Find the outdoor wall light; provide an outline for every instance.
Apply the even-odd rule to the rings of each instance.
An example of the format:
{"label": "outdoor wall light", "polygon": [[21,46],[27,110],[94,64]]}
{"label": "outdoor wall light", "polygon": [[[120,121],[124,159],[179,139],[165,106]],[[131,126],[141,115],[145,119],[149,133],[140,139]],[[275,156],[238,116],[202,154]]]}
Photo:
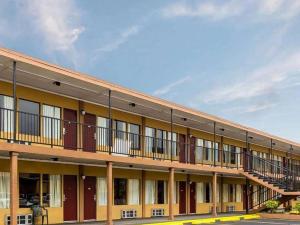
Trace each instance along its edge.
{"label": "outdoor wall light", "polygon": [[86,111],[85,110],[81,110],[81,115],[83,115],[83,117],[86,113]]}
{"label": "outdoor wall light", "polygon": [[53,85],[60,86],[62,84],[58,81],[55,81],[54,80]]}
{"label": "outdoor wall light", "polygon": [[81,176],[82,180],[85,180],[86,176],[84,175]]}

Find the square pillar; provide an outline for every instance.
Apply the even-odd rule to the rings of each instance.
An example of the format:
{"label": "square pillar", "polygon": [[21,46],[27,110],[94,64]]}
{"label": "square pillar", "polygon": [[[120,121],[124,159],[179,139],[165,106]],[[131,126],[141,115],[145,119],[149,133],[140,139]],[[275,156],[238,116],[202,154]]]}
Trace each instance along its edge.
{"label": "square pillar", "polygon": [[212,194],[213,194],[212,198],[213,202],[212,211],[212,216],[215,217],[217,216],[217,173],[215,172],[213,173],[212,188],[213,186]]}
{"label": "square pillar", "polygon": [[82,176],[84,175],[84,166],[80,165],[79,165],[79,175],[78,179],[79,183],[79,204],[78,208],[79,212],[79,222],[84,222],[84,180]]}
{"label": "square pillar", "polygon": [[107,223],[105,224],[110,225],[114,224],[113,223],[112,216],[112,205],[113,199],[112,186],[113,182],[112,175],[112,162],[107,162]]}
{"label": "square pillar", "polygon": [[174,187],[174,168],[170,168],[169,171],[169,180],[168,184],[169,183],[168,187],[169,191],[168,189],[169,197],[168,201],[169,207],[169,220],[174,220],[174,208],[173,203]]}
{"label": "square pillar", "polygon": [[17,211],[19,207],[18,187],[18,153],[12,152],[10,154],[10,220],[11,220],[10,224],[13,225],[17,225]]}
{"label": "square pillar", "polygon": [[145,194],[145,189],[146,189],[145,185],[146,187],[145,182],[145,172],[146,171],[142,170],[142,184],[141,191],[142,199],[141,197],[142,201],[142,218],[145,218],[146,216],[146,206],[145,202],[146,204],[145,199],[146,201]]}

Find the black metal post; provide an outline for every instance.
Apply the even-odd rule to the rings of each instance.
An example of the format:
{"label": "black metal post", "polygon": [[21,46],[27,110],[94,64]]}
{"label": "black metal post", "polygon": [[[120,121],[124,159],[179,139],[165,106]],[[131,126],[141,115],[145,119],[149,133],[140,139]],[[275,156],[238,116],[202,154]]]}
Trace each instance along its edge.
{"label": "black metal post", "polygon": [[216,123],[214,120],[214,142],[213,147],[214,151],[213,149],[214,162],[214,166],[216,166],[216,153],[218,153],[218,151],[216,151]]}
{"label": "black metal post", "polygon": [[13,61],[13,69],[12,73],[13,79],[13,110],[14,114],[13,131],[13,142],[16,142],[17,136],[16,130],[17,126],[17,104],[16,87],[16,61]]}
{"label": "black metal post", "polygon": [[109,93],[108,95],[109,99],[108,99],[109,115],[109,154],[113,153],[112,152],[113,140],[112,134],[113,135],[112,129],[113,127],[112,120],[111,105],[111,91],[109,88]]}
{"label": "black metal post", "polygon": [[173,110],[171,107],[171,119],[170,117],[171,121],[171,149],[170,147],[171,151],[171,155],[170,153],[171,157],[171,161],[173,161]]}
{"label": "black metal post", "polygon": [[244,154],[244,170],[247,171],[249,170],[249,165],[250,165],[248,153],[249,153],[248,150],[248,131],[246,131],[246,150]]}
{"label": "black metal post", "polygon": [[246,214],[250,213],[249,212],[249,201],[250,195],[249,197],[250,193],[250,184],[249,179],[246,179],[246,200],[245,198],[246,202],[245,201],[246,209]]}

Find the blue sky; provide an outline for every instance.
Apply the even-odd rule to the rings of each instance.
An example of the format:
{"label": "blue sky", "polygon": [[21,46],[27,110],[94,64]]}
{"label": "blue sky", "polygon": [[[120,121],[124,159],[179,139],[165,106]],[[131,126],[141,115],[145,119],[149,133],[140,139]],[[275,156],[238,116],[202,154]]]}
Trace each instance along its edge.
{"label": "blue sky", "polygon": [[12,49],[131,88],[172,101],[243,124],[300,142],[300,90],[300,0],[203,0],[199,1],[161,0],[142,1],[136,0],[92,0],[88,1],[48,0],[29,0],[19,1],[0,0],[0,45]]}

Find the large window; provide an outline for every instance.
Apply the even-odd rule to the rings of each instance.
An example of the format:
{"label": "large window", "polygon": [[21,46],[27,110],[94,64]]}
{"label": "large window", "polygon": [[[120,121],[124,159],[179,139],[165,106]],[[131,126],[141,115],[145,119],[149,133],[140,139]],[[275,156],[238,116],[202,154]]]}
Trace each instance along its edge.
{"label": "large window", "polygon": [[58,107],[51,106],[47,105],[43,105],[42,107],[43,121],[43,136],[49,138],[56,139],[60,139],[61,137],[61,120],[60,122],[61,116],[61,109]]}
{"label": "large window", "polygon": [[126,130],[126,123],[121,121],[115,121],[116,134],[116,138],[124,140],[122,139],[125,139],[126,135],[125,136],[126,132],[125,134]]}
{"label": "large window", "polygon": [[127,180],[125,179],[119,178],[115,178],[114,181],[114,204],[117,205],[126,205],[127,203]]}
{"label": "large window", "polygon": [[40,120],[39,115],[39,104],[37,103],[21,99],[19,102],[19,132],[23,134],[34,135],[38,136],[39,134],[40,123],[39,120]]}
{"label": "large window", "polygon": [[166,146],[166,137],[167,132],[163,130],[157,129],[156,130],[156,141],[157,149],[157,153],[164,153]]}
{"label": "large window", "polygon": [[13,114],[14,116],[12,109],[13,111],[13,98],[8,96],[0,95],[0,127],[1,131],[9,132],[13,132]]}
{"label": "large window", "polygon": [[172,140],[171,132],[168,132],[164,130],[147,127],[146,126],[145,133],[145,148],[147,152],[160,153],[160,154],[169,153],[169,155],[171,151],[171,147],[173,147],[173,155],[176,155],[177,150],[176,149],[177,134],[173,132],[173,142],[171,145],[171,138]]}
{"label": "large window", "polygon": [[139,137],[140,131],[140,126],[135,124],[128,124],[128,138],[130,142],[131,146],[131,149],[135,149],[136,150],[140,149],[140,135]]}
{"label": "large window", "polygon": [[101,117],[97,117],[97,129],[96,134],[97,132],[97,146],[105,146],[109,145],[109,119]]}
{"label": "large window", "polygon": [[[167,202],[167,182],[162,180],[156,180],[158,181],[152,180],[146,180],[145,185],[145,192],[146,204],[166,204]],[[175,202],[176,200],[176,194],[173,195]]]}
{"label": "large window", "polygon": [[151,152],[155,150],[155,130],[154,128],[146,127],[145,130],[145,149],[147,153]]}
{"label": "large window", "polygon": [[29,208],[34,205],[40,204],[40,174],[39,174],[20,173],[19,176],[19,204],[20,208]]}

